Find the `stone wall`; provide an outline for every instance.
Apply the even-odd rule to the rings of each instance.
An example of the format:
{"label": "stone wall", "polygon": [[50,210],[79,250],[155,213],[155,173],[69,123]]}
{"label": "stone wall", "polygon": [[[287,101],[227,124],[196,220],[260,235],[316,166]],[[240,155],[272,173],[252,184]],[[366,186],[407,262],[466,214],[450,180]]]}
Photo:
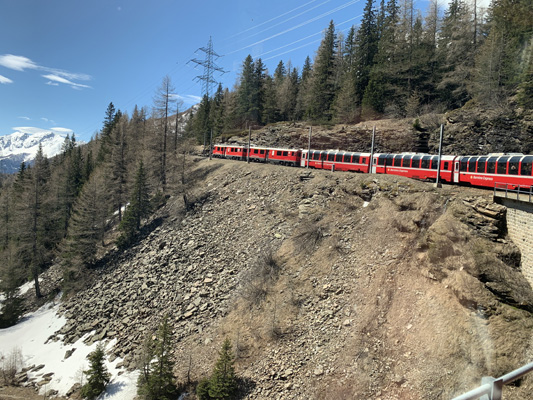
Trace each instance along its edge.
{"label": "stone wall", "polygon": [[520,250],[522,255],[521,264],[522,271],[533,288],[533,204],[504,198],[498,198],[499,203],[507,207],[507,224],[508,234]]}

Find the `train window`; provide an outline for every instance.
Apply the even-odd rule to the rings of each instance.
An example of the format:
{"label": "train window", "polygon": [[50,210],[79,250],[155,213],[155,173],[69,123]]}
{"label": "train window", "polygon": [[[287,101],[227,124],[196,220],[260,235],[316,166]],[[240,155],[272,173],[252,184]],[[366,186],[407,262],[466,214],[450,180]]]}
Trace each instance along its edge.
{"label": "train window", "polygon": [[282,156],[282,151],[277,151],[276,154],[278,156]]}
{"label": "train window", "polygon": [[476,171],[476,162],[478,158],[476,157],[471,157],[469,161],[468,168],[468,172],[473,173]]}
{"label": "train window", "polygon": [[366,164],[367,162],[367,161],[366,157],[362,157],[360,163]]}
{"label": "train window", "polygon": [[506,174],[507,172],[507,162],[509,159],[509,157],[502,157],[498,160],[497,167],[497,173],[500,174]]}
{"label": "train window", "polygon": [[428,169],[430,165],[431,157],[432,156],[423,156],[421,163],[421,168],[426,169]]}
{"label": "train window", "polygon": [[347,163],[351,162],[351,154],[349,153],[345,153],[343,156],[343,162]]}
{"label": "train window", "polygon": [[438,168],[438,156],[433,156],[431,160],[431,164],[430,168],[434,170],[437,170]]}
{"label": "train window", "polygon": [[377,164],[382,166],[386,165],[386,155],[380,155],[378,159],[378,163]]}
{"label": "train window", "polygon": [[393,158],[394,156],[389,154],[389,155],[386,156],[386,165],[388,166],[392,166],[393,162]]}
{"label": "train window", "polygon": [[468,162],[469,158],[465,158],[467,157],[463,158],[462,158],[460,162],[460,171],[462,172],[466,172],[468,169]]}
{"label": "train window", "polygon": [[487,162],[487,168],[486,172],[489,173],[495,173],[496,169],[496,159],[497,161],[498,157],[490,157]]}
{"label": "train window", "polygon": [[450,171],[450,163],[448,162],[444,162],[444,167],[443,169],[448,171],[449,169]]}
{"label": "train window", "polygon": [[400,167],[401,165],[402,155],[398,155],[394,156],[394,161],[393,165],[396,166]]}
{"label": "train window", "polygon": [[352,156],[352,163],[359,163],[360,159],[360,154],[356,153],[355,152]]}
{"label": "train window", "polygon": [[509,161],[509,167],[508,174],[513,175],[518,175],[519,167],[519,162],[522,157],[520,156],[514,156],[516,157],[511,157]]}
{"label": "train window", "polygon": [[412,159],[412,168],[420,168],[420,161],[422,157],[423,156],[413,156]]}
{"label": "train window", "polygon": [[328,161],[334,161],[334,154],[332,153],[328,153],[326,159]]}
{"label": "train window", "polygon": [[261,154],[264,155],[265,154],[265,150],[261,150]]}
{"label": "train window", "polygon": [[284,156],[288,156],[288,152],[287,151],[283,151],[282,155]]}
{"label": "train window", "polygon": [[477,166],[477,170],[475,170],[479,173],[485,173],[485,170],[487,157],[481,157],[478,159]]}
{"label": "train window", "polygon": [[337,162],[342,162],[343,160],[343,155],[339,153],[337,155],[336,153],[335,160]]}
{"label": "train window", "polygon": [[405,167],[409,169],[412,156],[408,155],[407,155],[403,157],[402,162],[402,167]]}
{"label": "train window", "polygon": [[523,158],[521,165],[520,174],[526,176],[531,176],[532,174],[533,160],[533,156],[527,156]]}

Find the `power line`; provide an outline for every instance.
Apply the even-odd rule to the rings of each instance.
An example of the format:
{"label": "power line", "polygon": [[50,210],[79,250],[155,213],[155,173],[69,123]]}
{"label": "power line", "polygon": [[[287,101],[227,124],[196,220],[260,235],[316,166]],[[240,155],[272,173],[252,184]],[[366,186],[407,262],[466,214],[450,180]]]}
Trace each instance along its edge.
{"label": "power line", "polygon": [[283,13],[266,21],[246,29],[240,32],[233,35],[226,39],[231,39],[245,33],[264,25],[291,13],[297,10],[315,2],[319,0],[313,0],[306,3],[291,10]]}
{"label": "power line", "polygon": [[[285,23],[291,20],[311,11],[331,1],[332,0],[327,0],[323,2],[297,14],[282,21],[268,27],[258,32],[252,34],[247,37],[246,39],[251,37],[256,36],[269,30]],[[245,39],[242,39],[238,41],[241,41]]]}
{"label": "power line", "polygon": [[233,54],[238,52],[252,47],[265,42],[272,39],[294,30],[302,27],[312,22],[319,20],[319,19],[332,14],[354,4],[361,0],[352,0],[342,5],[317,16],[301,23],[285,30],[277,33],[266,38],[228,53],[226,54]]}

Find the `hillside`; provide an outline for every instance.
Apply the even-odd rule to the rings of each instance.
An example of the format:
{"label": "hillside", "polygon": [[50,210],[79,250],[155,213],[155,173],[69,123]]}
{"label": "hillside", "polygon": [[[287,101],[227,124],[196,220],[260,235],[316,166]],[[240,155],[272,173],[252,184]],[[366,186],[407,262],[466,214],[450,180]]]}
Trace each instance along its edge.
{"label": "hillside", "polygon": [[[466,107],[442,114],[431,113],[422,115],[417,118],[397,118],[370,120],[354,124],[312,125],[311,149],[337,149],[360,152],[370,152],[371,147],[372,129],[376,129],[375,151],[396,153],[407,152],[424,152],[438,155],[440,124],[444,125],[443,146],[443,154],[470,155],[482,155],[492,153],[516,153],[533,154],[533,111],[515,107],[489,109],[473,104]],[[280,122],[252,131],[252,145],[263,146],[307,148],[309,137],[309,124],[302,122]],[[230,143],[247,144],[248,132],[242,131],[241,135],[221,139]]]}
{"label": "hillside", "polygon": [[[204,159],[196,163],[195,209],[185,214],[180,197],[172,198],[148,226],[144,239],[125,253],[110,255],[104,267],[94,272],[87,289],[64,301],[60,309],[69,322],[56,334],[70,344],[89,332],[87,341],[118,339],[110,358],[121,357],[125,368],[135,368],[135,354],[144,338],[153,333],[162,316],[168,312],[174,327],[176,374],[180,381],[199,380],[210,372],[224,337],[231,338],[237,355],[237,373],[247,381],[247,398],[253,399],[325,399],[336,398],[429,399],[450,398],[478,385],[482,375],[500,376],[532,359],[533,293],[517,269],[518,250],[505,238],[502,228],[503,208],[491,204],[490,192],[449,186],[437,191],[431,184],[394,177],[313,171],[311,176],[299,169]],[[533,387],[533,378],[525,378],[519,386],[506,389],[513,399],[527,399]],[[53,281],[42,284],[49,292]],[[47,274],[48,278],[55,276],[53,267]]]}

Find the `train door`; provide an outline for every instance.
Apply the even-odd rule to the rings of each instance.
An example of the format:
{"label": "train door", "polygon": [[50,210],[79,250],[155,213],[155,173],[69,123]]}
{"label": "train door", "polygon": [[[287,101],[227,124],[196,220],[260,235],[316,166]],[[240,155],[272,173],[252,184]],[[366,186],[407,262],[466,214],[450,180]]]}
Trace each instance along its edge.
{"label": "train door", "polygon": [[453,181],[454,183],[458,183],[459,181],[459,176],[460,166],[459,159],[455,159],[454,161],[453,176]]}
{"label": "train door", "polygon": [[375,174],[377,173],[378,157],[379,156],[374,155],[372,162],[372,164],[371,173]]}

